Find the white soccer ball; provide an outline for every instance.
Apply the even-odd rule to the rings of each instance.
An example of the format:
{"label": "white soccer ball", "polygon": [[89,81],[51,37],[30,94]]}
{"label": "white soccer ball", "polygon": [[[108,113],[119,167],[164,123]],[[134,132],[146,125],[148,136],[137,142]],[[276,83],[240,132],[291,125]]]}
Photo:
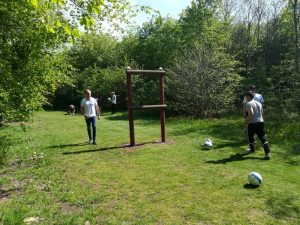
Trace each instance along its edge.
{"label": "white soccer ball", "polygon": [[110,102],[111,102],[111,98],[106,99]]}
{"label": "white soccer ball", "polygon": [[263,179],[261,175],[259,173],[255,172],[251,172],[248,176],[249,183],[255,186],[258,186],[262,183]]}
{"label": "white soccer ball", "polygon": [[203,146],[204,147],[208,149],[212,148],[213,144],[211,140],[209,139],[205,139]]}

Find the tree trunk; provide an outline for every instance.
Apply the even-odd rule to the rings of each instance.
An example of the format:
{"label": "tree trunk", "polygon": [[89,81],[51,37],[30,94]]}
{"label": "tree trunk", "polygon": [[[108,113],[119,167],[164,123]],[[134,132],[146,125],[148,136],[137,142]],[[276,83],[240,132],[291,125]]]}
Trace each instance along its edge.
{"label": "tree trunk", "polygon": [[293,14],[293,24],[294,40],[294,44],[295,58],[294,56],[295,71],[298,75],[300,71],[299,68],[299,32],[299,5],[298,0],[290,0],[291,6],[292,6]]}

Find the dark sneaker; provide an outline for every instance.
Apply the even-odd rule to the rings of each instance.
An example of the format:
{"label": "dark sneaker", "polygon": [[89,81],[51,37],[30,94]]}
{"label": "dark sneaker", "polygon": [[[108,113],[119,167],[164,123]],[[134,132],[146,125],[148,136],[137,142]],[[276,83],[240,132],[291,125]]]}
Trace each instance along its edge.
{"label": "dark sneaker", "polygon": [[270,153],[266,153],[268,154],[265,154],[264,159],[266,160],[270,160]]}

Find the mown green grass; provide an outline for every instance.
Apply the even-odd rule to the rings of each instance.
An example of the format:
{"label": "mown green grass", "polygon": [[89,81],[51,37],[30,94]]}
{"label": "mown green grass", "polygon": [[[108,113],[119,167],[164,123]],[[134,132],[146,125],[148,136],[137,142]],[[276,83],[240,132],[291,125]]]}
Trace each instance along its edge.
{"label": "mown green grass", "polygon": [[[88,145],[85,125],[82,116],[68,116],[61,112],[42,112],[37,115],[34,122],[26,125],[1,128],[0,133],[2,159],[0,163],[0,225],[23,224],[24,218],[33,217],[41,218],[40,224],[85,224],[86,220],[93,224],[299,224],[299,209],[300,205],[299,190],[300,185],[299,172],[299,122],[278,125],[278,121],[267,121],[267,131],[272,153],[270,162],[262,160],[264,154],[259,144],[258,151],[251,155],[242,155],[247,147],[242,120],[237,117],[214,120],[204,120],[171,118],[167,120],[167,144],[152,143],[160,139],[159,117],[138,116],[135,125],[137,143],[149,143],[136,148],[123,148],[129,141],[127,114],[105,115],[97,123],[97,146]],[[247,183],[247,175],[252,171],[260,172],[264,179],[263,184],[258,188],[251,188]],[[200,147],[207,136],[214,141],[214,149],[204,150]]]}

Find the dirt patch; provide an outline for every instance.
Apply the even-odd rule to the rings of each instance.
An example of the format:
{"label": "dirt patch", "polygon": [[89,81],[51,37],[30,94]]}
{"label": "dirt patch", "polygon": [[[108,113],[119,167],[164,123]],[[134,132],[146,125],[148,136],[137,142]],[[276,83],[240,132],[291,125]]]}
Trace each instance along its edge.
{"label": "dirt patch", "polygon": [[111,210],[117,205],[117,201],[114,200],[110,200],[108,204],[108,208]]}
{"label": "dirt patch", "polygon": [[16,195],[20,194],[23,189],[27,186],[27,182],[24,181],[14,180],[8,185],[6,185],[0,186],[0,202],[5,202],[11,199],[13,194]]}
{"label": "dirt patch", "polygon": [[65,202],[63,203],[59,203],[59,206],[62,212],[66,214],[74,213],[80,211],[80,208],[79,208],[75,206],[70,204],[71,203]]}
{"label": "dirt patch", "polygon": [[13,127],[18,126],[27,126],[33,124],[30,122],[8,122],[10,123],[5,123],[5,125],[11,126],[15,126]]}
{"label": "dirt patch", "polygon": [[157,223],[157,225],[164,225],[164,223],[162,219],[160,219]]}
{"label": "dirt patch", "polygon": [[10,200],[12,192],[12,190],[4,187],[1,187],[0,190],[0,203],[6,202]]}

